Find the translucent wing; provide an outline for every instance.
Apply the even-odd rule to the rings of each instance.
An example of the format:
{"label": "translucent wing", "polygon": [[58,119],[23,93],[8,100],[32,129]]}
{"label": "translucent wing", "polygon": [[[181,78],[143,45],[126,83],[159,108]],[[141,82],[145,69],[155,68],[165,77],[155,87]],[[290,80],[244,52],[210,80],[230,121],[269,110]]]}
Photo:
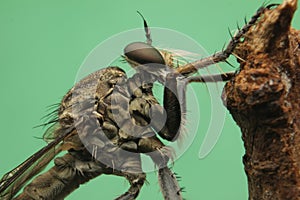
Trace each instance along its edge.
{"label": "translucent wing", "polygon": [[[0,200],[8,200],[12,199],[25,184],[34,176],[41,172],[54,157],[62,150],[61,145],[62,140],[66,137],[71,134],[74,129],[75,128],[71,127],[66,129],[61,127],[58,122],[49,127],[46,131],[43,137],[48,139],[46,141],[51,142],[46,146],[44,147],[31,156],[21,164],[9,172],[4,175],[0,181]],[[52,142],[49,141],[52,137]],[[55,134],[57,137],[54,139]]]}

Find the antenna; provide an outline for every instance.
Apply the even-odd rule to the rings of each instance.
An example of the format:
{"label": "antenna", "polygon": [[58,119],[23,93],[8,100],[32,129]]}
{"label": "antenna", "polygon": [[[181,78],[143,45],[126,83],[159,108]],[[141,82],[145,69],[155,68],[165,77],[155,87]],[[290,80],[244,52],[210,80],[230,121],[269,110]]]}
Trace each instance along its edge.
{"label": "antenna", "polygon": [[145,35],[147,39],[147,44],[151,45],[152,43],[151,35],[150,28],[149,28],[147,23],[145,19],[142,14],[138,11],[137,12],[141,17],[143,20],[145,33],[147,33]]}

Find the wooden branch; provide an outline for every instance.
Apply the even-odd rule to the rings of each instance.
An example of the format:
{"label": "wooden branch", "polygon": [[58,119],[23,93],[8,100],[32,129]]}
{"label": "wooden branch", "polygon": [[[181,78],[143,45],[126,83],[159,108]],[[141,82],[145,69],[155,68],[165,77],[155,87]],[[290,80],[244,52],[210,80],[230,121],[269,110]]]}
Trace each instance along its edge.
{"label": "wooden branch", "polygon": [[283,4],[272,10],[267,10],[255,26],[250,29],[244,37],[244,41],[239,44],[234,53],[239,57],[240,67],[240,72],[229,82],[225,86],[222,97],[225,104],[242,131],[242,137],[246,151],[243,161],[248,179],[249,196],[249,200],[296,200],[300,199],[300,31],[291,28],[291,21],[294,13],[297,7],[297,0],[284,0]]}

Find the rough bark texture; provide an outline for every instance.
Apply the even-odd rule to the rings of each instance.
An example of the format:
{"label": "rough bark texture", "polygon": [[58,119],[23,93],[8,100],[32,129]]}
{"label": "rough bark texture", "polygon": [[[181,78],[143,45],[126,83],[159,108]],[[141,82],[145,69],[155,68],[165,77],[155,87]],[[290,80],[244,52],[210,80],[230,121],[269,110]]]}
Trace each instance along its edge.
{"label": "rough bark texture", "polygon": [[257,24],[245,36],[244,41],[240,43],[234,53],[239,57],[240,67],[240,72],[229,82],[225,86],[222,97],[224,102],[235,120],[240,127],[242,132],[242,137],[246,151],[243,161],[248,179],[249,197],[250,200],[293,200],[300,199],[300,31],[295,30],[290,26],[292,18],[297,6],[297,0],[286,0],[280,5],[274,9],[266,11]]}

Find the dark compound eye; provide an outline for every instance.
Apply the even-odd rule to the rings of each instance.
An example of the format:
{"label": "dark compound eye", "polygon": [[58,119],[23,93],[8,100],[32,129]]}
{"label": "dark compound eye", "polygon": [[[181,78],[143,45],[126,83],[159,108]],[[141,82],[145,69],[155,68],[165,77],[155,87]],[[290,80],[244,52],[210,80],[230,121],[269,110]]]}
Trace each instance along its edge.
{"label": "dark compound eye", "polygon": [[128,45],[124,48],[124,53],[129,59],[142,65],[150,63],[155,63],[165,65],[165,60],[157,49],[150,45],[142,42],[135,42]]}

